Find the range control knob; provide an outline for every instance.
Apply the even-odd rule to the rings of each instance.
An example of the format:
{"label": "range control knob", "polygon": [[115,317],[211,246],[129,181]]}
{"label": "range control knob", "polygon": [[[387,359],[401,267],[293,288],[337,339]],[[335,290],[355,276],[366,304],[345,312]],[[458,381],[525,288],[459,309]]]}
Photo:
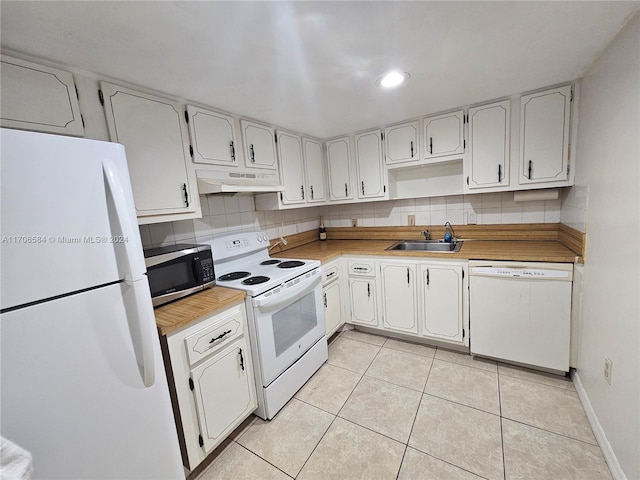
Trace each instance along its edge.
{"label": "range control knob", "polygon": [[263,241],[268,242],[268,236],[265,234],[262,235]]}
{"label": "range control knob", "polygon": [[257,236],[257,240],[259,243],[263,242],[263,239],[261,235],[259,235]]}

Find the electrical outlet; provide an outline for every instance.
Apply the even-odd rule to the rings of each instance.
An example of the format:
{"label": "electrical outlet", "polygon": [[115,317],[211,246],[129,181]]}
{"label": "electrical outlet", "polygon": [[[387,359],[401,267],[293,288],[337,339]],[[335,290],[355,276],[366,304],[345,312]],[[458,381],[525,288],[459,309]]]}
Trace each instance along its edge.
{"label": "electrical outlet", "polygon": [[408,215],[408,226],[415,226],[415,215]]}
{"label": "electrical outlet", "polygon": [[352,227],[357,227],[358,225],[358,220],[357,218],[353,218],[352,221]]}
{"label": "electrical outlet", "polygon": [[613,363],[611,359],[605,356],[604,363],[603,376],[609,385],[611,384],[611,380]]}
{"label": "electrical outlet", "polygon": [[468,211],[467,216],[467,224],[472,225],[473,225],[477,224],[477,216],[476,212],[472,211]]}

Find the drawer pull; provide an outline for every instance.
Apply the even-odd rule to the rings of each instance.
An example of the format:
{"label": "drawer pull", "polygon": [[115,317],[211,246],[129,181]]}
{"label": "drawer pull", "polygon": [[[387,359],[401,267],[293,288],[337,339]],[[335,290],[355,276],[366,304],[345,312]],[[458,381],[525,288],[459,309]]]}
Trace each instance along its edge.
{"label": "drawer pull", "polygon": [[333,271],[327,274],[327,278],[329,278],[336,274],[336,273],[337,272]]}
{"label": "drawer pull", "polygon": [[224,337],[228,334],[232,332],[232,330],[230,330],[223,332],[223,333],[216,337],[211,339],[209,343],[211,344],[215,342],[215,341],[220,339]]}

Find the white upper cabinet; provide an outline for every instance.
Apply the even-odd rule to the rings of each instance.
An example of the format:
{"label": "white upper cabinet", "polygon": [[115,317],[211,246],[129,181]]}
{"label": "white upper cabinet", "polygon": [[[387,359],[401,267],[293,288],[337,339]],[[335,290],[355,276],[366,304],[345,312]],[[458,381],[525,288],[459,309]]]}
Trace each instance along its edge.
{"label": "white upper cabinet", "polygon": [[306,193],[305,198],[308,203],[324,202],[326,199],[325,172],[323,158],[323,148],[321,143],[315,140],[303,137],[302,139],[305,176]]}
{"label": "white upper cabinet", "polygon": [[140,223],[153,223],[178,219],[201,217],[199,198],[196,185],[195,173],[190,160],[188,133],[181,104],[163,98],[107,83],[100,82],[110,140],[124,145],[128,162],[136,210]]}
{"label": "white upper cabinet", "polygon": [[76,136],[84,136],[84,128],[73,78],[71,73],[41,65],[2,55],[0,72],[1,76],[1,98],[0,125],[4,127]]}
{"label": "white upper cabinet", "polygon": [[425,118],[424,121],[424,158],[428,159],[452,155],[459,155],[464,153],[465,146],[464,135],[464,110],[454,112]]}
{"label": "white upper cabinet", "polygon": [[187,105],[188,124],[192,145],[192,161],[198,164],[238,167],[238,162],[236,156],[236,138],[234,120],[231,116],[193,106]]}
{"label": "white upper cabinet", "polygon": [[351,183],[350,148],[350,141],[349,137],[343,137],[327,142],[327,159],[329,178],[329,188],[330,200],[346,200],[353,199],[353,191]]}
{"label": "white upper cabinet", "polygon": [[566,181],[569,175],[568,168],[571,93],[571,86],[566,86],[521,97],[520,136],[520,161],[519,184]]}
{"label": "white upper cabinet", "polygon": [[277,159],[275,142],[274,129],[265,125],[260,124],[244,120],[241,120],[241,125],[246,163],[247,167],[273,170],[277,170]]}
{"label": "white upper cabinet", "polygon": [[355,142],[357,173],[358,178],[357,187],[359,198],[364,198],[381,197],[385,196],[386,190],[383,165],[382,150],[381,131],[377,129],[372,131],[359,134],[355,136]]}
{"label": "white upper cabinet", "polygon": [[508,168],[509,164],[510,126],[510,100],[480,106],[469,109],[469,149],[467,175],[468,189],[489,188],[494,191],[498,187],[507,187],[509,183],[509,175]]}
{"label": "white upper cabinet", "polygon": [[305,193],[303,162],[302,157],[302,141],[300,136],[286,132],[278,131],[277,136],[278,150],[280,162],[280,170],[284,191],[281,198],[283,204],[305,203],[306,191]]}
{"label": "white upper cabinet", "polygon": [[393,126],[385,128],[385,141],[386,155],[385,160],[387,165],[413,161],[418,161],[420,158],[419,141],[418,143],[420,129],[418,121]]}

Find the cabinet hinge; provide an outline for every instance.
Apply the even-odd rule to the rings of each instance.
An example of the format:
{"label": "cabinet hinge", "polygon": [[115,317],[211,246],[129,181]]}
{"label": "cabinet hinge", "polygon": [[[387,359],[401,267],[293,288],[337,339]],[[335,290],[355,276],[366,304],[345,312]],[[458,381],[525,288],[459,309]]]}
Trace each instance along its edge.
{"label": "cabinet hinge", "polygon": [[569,175],[570,169],[570,164],[567,164],[567,175]]}
{"label": "cabinet hinge", "polygon": [[463,268],[462,273],[462,277],[464,280],[465,276],[465,272]]}
{"label": "cabinet hinge", "polygon": [[464,139],[463,142],[463,149],[466,149],[466,139]]}
{"label": "cabinet hinge", "polygon": [[383,188],[383,193],[386,193],[386,185],[384,185]]}
{"label": "cabinet hinge", "polygon": [[277,134],[275,135],[274,136],[274,141],[277,145],[278,141],[278,137]]}
{"label": "cabinet hinge", "polygon": [[78,90],[76,85],[74,84],[75,91],[77,99],[79,100],[79,95]]}
{"label": "cabinet hinge", "polygon": [[465,335],[466,333],[464,328],[462,331],[462,338],[465,338]]}
{"label": "cabinet hinge", "polygon": [[104,98],[103,93],[99,88],[98,92],[99,100],[102,106],[104,106]]}
{"label": "cabinet hinge", "polygon": [[469,177],[468,175],[466,181],[467,185],[469,185]]}
{"label": "cabinet hinge", "polygon": [[185,120],[188,125],[189,121],[188,113],[185,109],[184,114]]}
{"label": "cabinet hinge", "polygon": [[574,98],[574,92],[572,88],[570,91],[570,102],[572,102]]}
{"label": "cabinet hinge", "polygon": [[85,127],[85,123],[82,113],[81,115],[81,119],[83,127],[83,128]]}
{"label": "cabinet hinge", "polygon": [[381,132],[380,137],[381,137],[381,141],[384,141],[384,134],[385,133]]}
{"label": "cabinet hinge", "polygon": [[193,158],[194,154],[193,148],[191,144],[189,147],[190,156]]}
{"label": "cabinet hinge", "polygon": [[198,439],[200,447],[203,447],[204,445],[204,443],[203,438],[201,434],[199,434]]}
{"label": "cabinet hinge", "polygon": [[193,378],[189,378],[189,380],[188,381],[190,390],[194,391],[194,383],[192,379]]}
{"label": "cabinet hinge", "polygon": [[283,193],[281,192],[279,193],[280,197],[280,200],[283,201]]}

